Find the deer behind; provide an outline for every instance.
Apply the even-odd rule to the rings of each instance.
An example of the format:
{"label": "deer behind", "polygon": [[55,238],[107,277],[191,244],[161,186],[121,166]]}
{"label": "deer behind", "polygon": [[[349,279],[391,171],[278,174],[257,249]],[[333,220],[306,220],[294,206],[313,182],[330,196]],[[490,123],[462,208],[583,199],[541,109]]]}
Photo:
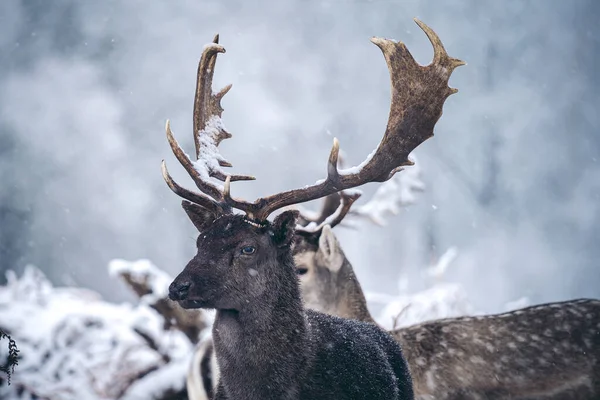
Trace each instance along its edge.
{"label": "deer behind", "polygon": [[[401,345],[409,365],[417,399],[574,399],[600,399],[600,300],[580,299],[570,301],[538,305],[506,313],[493,315],[441,319],[394,330],[390,332]],[[324,228],[316,237],[305,238],[298,244],[303,250],[304,263],[298,267],[303,295],[309,308],[368,322],[373,322],[361,287],[333,232]]]}

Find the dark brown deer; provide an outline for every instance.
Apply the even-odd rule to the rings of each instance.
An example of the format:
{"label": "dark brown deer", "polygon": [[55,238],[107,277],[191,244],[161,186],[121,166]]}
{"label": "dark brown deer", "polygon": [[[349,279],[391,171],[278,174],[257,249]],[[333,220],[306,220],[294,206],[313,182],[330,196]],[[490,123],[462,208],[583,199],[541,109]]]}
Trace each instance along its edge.
{"label": "dark brown deer", "polygon": [[[579,299],[571,301],[538,305],[502,314],[441,319],[394,330],[390,332],[401,345],[410,367],[416,399],[600,399],[600,300]],[[307,299],[307,306],[320,311],[368,322],[374,321],[367,308],[367,302],[351,265],[331,230],[327,228],[301,240],[302,256],[308,261],[298,266],[303,296]]]}
{"label": "dark brown deer", "polygon": [[[410,375],[398,343],[376,325],[317,312],[303,307],[291,249],[298,214],[296,210],[283,211],[271,223],[267,218],[274,212],[288,206],[313,200],[372,182],[385,182],[410,163],[408,156],[418,145],[433,135],[433,129],[440,116],[446,98],[457,91],[446,86],[452,71],[464,62],[448,56],[436,34],[422,22],[416,21],[432,42],[434,49],[434,62],[426,67],[418,65],[403,44],[380,38],[371,39],[382,51],[389,68],[392,86],[392,98],[388,124],[384,136],[376,150],[358,167],[347,170],[337,169],[339,144],[336,138],[329,157],[327,178],[313,185],[279,193],[250,202],[234,198],[230,194],[230,181],[254,178],[245,176],[228,176],[219,167],[230,166],[216,151],[220,141],[230,136],[219,121],[223,110],[219,102],[230,86],[212,95],[211,84],[217,54],[225,51],[216,37],[213,44],[206,47],[200,62],[194,114],[197,162],[193,162],[177,144],[167,123],[167,136],[175,155],[190,175],[202,193],[191,192],[174,182],[163,163],[163,176],[171,189],[186,200],[182,206],[200,232],[197,242],[198,252],[169,287],[169,297],[185,308],[209,308],[217,310],[212,334],[220,373],[215,399],[278,399],[413,399]],[[226,182],[222,188],[209,178]],[[245,215],[234,214],[233,209],[243,211]]]}
{"label": "dark brown deer", "polygon": [[[317,270],[315,266],[325,262],[329,269],[337,270],[338,263],[348,262],[343,254],[339,257],[337,242],[331,243],[332,238],[336,240],[330,229],[341,223],[353,204],[361,195],[357,192],[353,193],[341,192],[329,195],[325,198],[320,213],[313,215],[303,211],[299,216],[299,222],[296,228],[294,244],[292,250],[297,273],[301,278],[301,284],[308,277],[303,274],[309,274]],[[321,298],[325,288],[338,288],[343,291],[347,289],[354,290],[361,290],[353,269],[349,267],[348,274],[331,274],[337,278],[354,280],[352,284],[344,284],[340,282],[331,282],[324,276],[314,278],[310,275],[307,282],[320,282],[319,288],[311,289],[312,285],[301,285],[303,299],[305,308],[313,309],[346,318],[353,318],[357,315],[370,316],[365,303],[356,303],[357,308],[352,308],[351,298],[364,299],[364,295],[350,292],[338,293],[328,290],[331,296],[326,299]],[[196,346],[188,371],[186,381],[189,400],[208,400],[213,398],[219,378],[218,363],[214,349],[214,344],[210,335],[202,339]],[[327,303],[330,310],[321,309]],[[319,271],[327,270],[319,267]],[[326,234],[322,235],[323,230]]]}

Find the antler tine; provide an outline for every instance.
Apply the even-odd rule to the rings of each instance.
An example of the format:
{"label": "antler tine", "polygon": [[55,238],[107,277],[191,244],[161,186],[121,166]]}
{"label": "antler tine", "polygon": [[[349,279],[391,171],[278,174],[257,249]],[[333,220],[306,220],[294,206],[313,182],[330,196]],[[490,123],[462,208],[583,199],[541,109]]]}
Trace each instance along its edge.
{"label": "antler tine", "polygon": [[[329,195],[324,198],[323,204],[319,212],[312,212],[297,206],[296,207],[290,206],[299,210],[300,214],[298,224],[301,226],[306,226],[312,223],[320,224],[337,210],[341,202],[341,192],[337,192]],[[344,168],[344,158],[341,152],[338,156],[338,168]]]}
{"label": "antler tine", "polygon": [[319,224],[313,223],[303,227],[296,227],[296,232],[303,234],[314,234],[321,231],[327,224],[332,228],[338,225],[345,217],[347,215],[353,204],[362,194],[358,191],[344,191],[339,193],[340,203],[336,210],[321,222]]}
{"label": "antler tine", "polygon": [[173,192],[183,198],[210,210],[220,214],[231,212],[231,207],[225,204],[219,204],[212,199],[184,188],[175,182],[169,173],[164,160],[162,160],[161,167],[164,180]]}
{"label": "antler tine", "polygon": [[[176,140],[171,130],[169,120],[166,124],[166,133],[168,141],[175,156],[189,174],[200,191],[213,199],[206,197],[183,188],[174,182],[168,173],[165,166],[163,166],[163,176],[169,187],[178,195],[206,207],[211,200],[214,204],[209,207],[216,207],[222,210],[231,210],[230,206],[223,203],[223,195],[221,185],[215,182],[211,182],[210,177],[224,182],[227,176],[220,167],[232,167],[230,163],[226,161],[218,151],[218,147],[222,140],[233,137],[226,130],[221,120],[221,115],[224,110],[220,101],[233,85],[228,85],[216,93],[212,93],[212,82],[218,53],[225,53],[225,48],[218,44],[219,38],[218,33],[211,43],[205,46],[198,65],[193,114],[193,131],[196,154],[195,162],[185,153]],[[229,178],[233,181],[246,180],[255,180],[253,176],[233,175]]]}
{"label": "antler tine", "polygon": [[438,35],[434,31],[421,21],[415,18],[414,20],[420,28],[424,31],[431,43],[434,49],[434,57],[430,65],[442,65],[447,66],[450,70],[448,76],[455,68],[467,64],[460,59],[449,57]]}
{"label": "antler tine", "polygon": [[293,204],[297,204],[323,197],[335,192],[360,186],[370,182],[385,182],[404,167],[413,164],[407,156],[418,146],[433,135],[433,128],[441,116],[444,102],[452,94],[458,90],[448,87],[449,78],[455,68],[466,63],[458,59],[449,57],[437,35],[427,26],[416,18],[415,21],[427,35],[434,48],[434,58],[432,63],[424,67],[417,63],[403,43],[381,38],[371,38],[372,42],[379,47],[383,54],[389,70],[391,83],[391,103],[388,121],[384,136],[378,146],[359,166],[345,170],[338,170],[339,141],[335,137],[327,165],[327,178],[307,187],[291,190],[256,200],[252,203],[231,198],[228,184],[224,197],[225,202],[237,209],[244,211],[251,220],[265,220],[273,211]]}

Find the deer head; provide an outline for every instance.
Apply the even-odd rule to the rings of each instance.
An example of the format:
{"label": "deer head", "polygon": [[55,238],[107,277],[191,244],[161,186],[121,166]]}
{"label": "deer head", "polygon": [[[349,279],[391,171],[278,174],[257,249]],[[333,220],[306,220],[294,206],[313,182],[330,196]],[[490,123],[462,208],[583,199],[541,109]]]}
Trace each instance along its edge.
{"label": "deer head", "polygon": [[[173,136],[168,121],[166,128],[167,138],[176,157],[193,179],[201,193],[193,192],[182,187],[172,179],[163,160],[162,166],[163,176],[168,185],[175,193],[184,198],[183,208],[200,232],[197,254],[170,286],[170,298],[180,302],[184,307],[229,308],[237,310],[281,283],[276,277],[295,272],[279,266],[293,264],[290,250],[298,217],[298,211],[285,211],[271,222],[267,219],[272,213],[285,207],[321,198],[371,182],[386,182],[405,166],[413,164],[407,157],[417,146],[432,136],[434,126],[442,114],[442,108],[446,98],[457,91],[447,85],[452,71],[464,62],[448,56],[436,34],[422,22],[415,20],[431,41],[434,49],[434,60],[428,67],[417,64],[403,43],[381,38],[370,39],[381,50],[387,63],[391,80],[391,104],[388,122],[383,138],[378,146],[359,166],[344,170],[338,169],[339,141],[335,138],[327,165],[327,177],[313,185],[278,193],[249,202],[231,196],[231,181],[251,180],[255,177],[240,175],[228,175],[220,168],[232,166],[218,152],[219,142],[232,136],[225,129],[220,119],[223,109],[219,101],[230,90],[231,85],[214,94],[211,86],[217,54],[226,52],[216,36],[212,44],[205,47],[198,68],[193,124],[196,149],[196,161],[192,161],[183,151]],[[350,207],[342,201],[332,218],[337,218]],[[233,209],[243,211],[245,215],[234,214]],[[330,224],[331,220],[322,223]]]}
{"label": "deer head", "polygon": [[340,224],[348,214],[353,203],[360,197],[361,193],[342,191],[326,197],[320,213],[312,214],[303,210],[300,214],[300,222],[296,229],[294,244],[292,249],[304,304],[307,308],[346,318],[373,321],[366,307],[366,301],[351,301],[356,298],[364,300],[364,295],[359,282],[334,233],[332,228]]}

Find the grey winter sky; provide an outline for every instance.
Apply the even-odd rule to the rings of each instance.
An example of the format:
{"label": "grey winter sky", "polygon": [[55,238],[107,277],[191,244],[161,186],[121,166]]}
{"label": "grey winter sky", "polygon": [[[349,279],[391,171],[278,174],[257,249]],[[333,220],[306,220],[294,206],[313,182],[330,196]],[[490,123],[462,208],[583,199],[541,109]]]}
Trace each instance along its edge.
{"label": "grey winter sky", "polygon": [[[535,303],[581,297],[600,297],[599,234],[600,188],[599,81],[598,76],[600,4],[594,1],[389,1],[383,0],[205,1],[1,1],[0,9],[0,269],[21,271],[27,263],[37,265],[57,284],[91,286],[112,301],[130,298],[124,288],[107,276],[107,264],[112,258],[148,259],[175,276],[195,251],[195,231],[160,175],[160,160],[165,158],[174,177],[191,188],[192,183],[171,154],[164,132],[165,119],[170,119],[177,139],[192,153],[191,116],[197,62],[203,47],[218,32],[227,51],[218,61],[214,87],[234,83],[224,102],[224,122],[235,138],[222,143],[220,152],[235,165],[234,171],[258,176],[256,182],[235,184],[235,193],[248,199],[311,183],[323,177],[333,134],[339,138],[349,164],[358,164],[377,145],[384,131],[389,110],[389,78],[384,58],[368,38],[378,35],[403,41],[422,65],[432,60],[432,46],[411,18],[418,17],[437,32],[450,55],[469,63],[455,71],[449,83],[460,91],[448,99],[433,138],[415,150],[427,188],[417,202],[381,228],[362,224],[358,231],[335,229],[366,290],[397,294],[400,274],[410,276],[409,293],[427,285],[419,271],[453,245],[460,252],[446,279],[463,284],[478,309],[497,312],[505,302],[527,295]],[[377,187],[371,184],[364,189],[367,195]]]}

